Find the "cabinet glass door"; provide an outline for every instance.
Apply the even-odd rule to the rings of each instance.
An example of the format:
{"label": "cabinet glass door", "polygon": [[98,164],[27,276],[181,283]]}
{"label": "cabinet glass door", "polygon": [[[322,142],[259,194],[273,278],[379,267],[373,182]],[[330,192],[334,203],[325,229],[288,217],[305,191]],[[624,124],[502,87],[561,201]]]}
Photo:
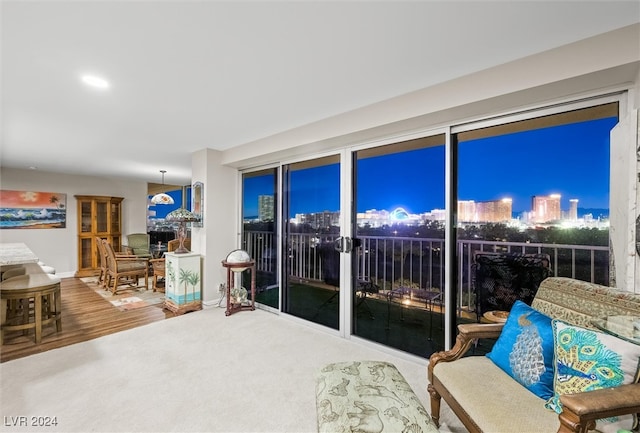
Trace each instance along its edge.
{"label": "cabinet glass door", "polygon": [[93,268],[93,261],[92,250],[93,252],[92,243],[95,241],[91,238],[84,238],[80,240],[80,245],[81,253],[80,255],[81,259],[80,268]]}
{"label": "cabinet glass door", "polygon": [[111,232],[114,233],[119,233],[121,232],[120,225],[120,203],[116,203],[112,202],[111,205]]}
{"label": "cabinet glass door", "polygon": [[82,233],[92,233],[92,205],[91,201],[81,201],[81,220],[80,229]]}
{"label": "cabinet glass door", "polygon": [[108,224],[108,203],[104,201],[96,201],[96,216],[97,232],[102,233],[107,232]]}

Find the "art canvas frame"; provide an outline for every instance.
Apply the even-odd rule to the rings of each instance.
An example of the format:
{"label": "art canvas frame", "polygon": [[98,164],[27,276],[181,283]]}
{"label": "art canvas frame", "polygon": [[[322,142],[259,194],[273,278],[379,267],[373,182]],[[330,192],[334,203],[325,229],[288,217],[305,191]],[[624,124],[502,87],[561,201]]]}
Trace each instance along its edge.
{"label": "art canvas frame", "polygon": [[203,227],[203,209],[204,203],[203,182],[195,182],[192,186],[192,196],[191,210],[194,215],[198,218],[198,221],[192,222],[192,227]]}
{"label": "art canvas frame", "polygon": [[0,229],[43,229],[66,228],[66,194],[53,192],[30,191],[0,190]]}

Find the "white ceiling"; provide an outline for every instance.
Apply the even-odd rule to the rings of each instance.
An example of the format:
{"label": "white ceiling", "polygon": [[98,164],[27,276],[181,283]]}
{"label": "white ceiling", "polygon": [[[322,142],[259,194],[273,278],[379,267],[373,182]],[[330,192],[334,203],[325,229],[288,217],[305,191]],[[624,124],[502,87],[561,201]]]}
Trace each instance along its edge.
{"label": "white ceiling", "polygon": [[[268,1],[1,1],[2,166],[79,174],[129,177],[159,183],[161,169],[167,170],[165,182],[179,185],[190,182],[192,152],[205,148],[223,150],[438,83],[640,21],[640,1],[510,1],[383,1],[321,2],[299,1],[278,2]],[[111,82],[111,88],[105,91],[88,88],[78,80],[81,73],[99,74]]]}

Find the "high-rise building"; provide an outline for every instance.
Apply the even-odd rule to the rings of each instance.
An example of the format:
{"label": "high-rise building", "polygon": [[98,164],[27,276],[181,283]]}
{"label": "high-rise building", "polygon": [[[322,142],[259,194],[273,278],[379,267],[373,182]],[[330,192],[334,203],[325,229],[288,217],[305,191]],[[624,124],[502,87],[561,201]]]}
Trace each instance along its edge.
{"label": "high-rise building", "polygon": [[552,194],[548,196],[532,196],[532,221],[538,223],[542,223],[561,219],[561,208],[560,204],[561,194]]}
{"label": "high-rise building", "polygon": [[264,221],[274,220],[274,195],[259,195],[258,198],[258,216],[259,220]]}
{"label": "high-rise building", "polygon": [[569,219],[573,221],[577,221],[578,219],[578,211],[577,213],[578,207],[578,199],[570,199]]}
{"label": "high-rise building", "polygon": [[478,218],[476,212],[476,205],[475,201],[471,200],[458,200],[458,221],[463,222],[478,222]]}
{"label": "high-rise building", "polygon": [[477,202],[475,207],[476,209],[477,221],[482,222],[506,222],[512,219],[512,198],[503,198],[505,199],[480,202]]}

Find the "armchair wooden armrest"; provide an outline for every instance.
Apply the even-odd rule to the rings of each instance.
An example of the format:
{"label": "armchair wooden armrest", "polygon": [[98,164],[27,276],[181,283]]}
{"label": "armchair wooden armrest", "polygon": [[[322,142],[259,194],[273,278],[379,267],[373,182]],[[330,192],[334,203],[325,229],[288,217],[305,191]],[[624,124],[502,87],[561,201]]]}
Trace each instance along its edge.
{"label": "armchair wooden armrest", "polygon": [[640,384],[634,383],[611,388],[560,396],[560,400],[563,406],[563,411],[559,416],[560,426],[557,433],[567,433],[571,432],[584,433],[595,428],[595,423],[597,419],[640,412]]}
{"label": "armchair wooden armrest", "polygon": [[474,324],[462,324],[458,325],[458,333],[455,344],[450,350],[435,353],[430,357],[428,369],[428,374],[429,380],[432,380],[433,368],[440,362],[448,362],[456,360],[462,357],[470,348],[474,342],[481,338],[498,338],[503,329],[504,323],[488,324],[472,323]]}
{"label": "armchair wooden armrest", "polygon": [[116,254],[116,257],[115,255],[117,261],[147,261],[148,263],[149,258],[142,258],[134,255],[120,254]]}
{"label": "armchair wooden armrest", "polygon": [[134,251],[133,248],[126,245],[122,245],[122,251],[118,253],[115,254],[119,255],[134,255]]}

